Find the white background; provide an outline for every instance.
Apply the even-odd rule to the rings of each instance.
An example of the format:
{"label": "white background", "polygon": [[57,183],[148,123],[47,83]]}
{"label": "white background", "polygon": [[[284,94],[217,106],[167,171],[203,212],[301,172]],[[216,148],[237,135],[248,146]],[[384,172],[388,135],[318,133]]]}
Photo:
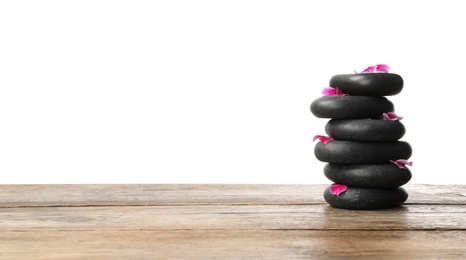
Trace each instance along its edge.
{"label": "white background", "polygon": [[316,119],[308,107],[335,74],[351,73],[379,63],[385,63],[404,78],[405,86],[399,95],[390,98],[408,131],[402,140],[409,142],[413,148],[412,183],[466,184],[464,127],[466,98],[466,43],[464,35],[466,20],[462,1],[257,1],[253,0],[215,1],[89,1],[0,1],[0,183],[323,183],[331,183],[323,174],[324,163],[314,158],[312,136],[324,133],[325,119]]}

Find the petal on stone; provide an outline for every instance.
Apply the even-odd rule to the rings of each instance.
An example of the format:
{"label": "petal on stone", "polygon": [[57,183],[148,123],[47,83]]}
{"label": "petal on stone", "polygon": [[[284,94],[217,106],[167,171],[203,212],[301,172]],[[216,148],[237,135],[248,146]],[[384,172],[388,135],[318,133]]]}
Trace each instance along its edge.
{"label": "petal on stone", "polygon": [[342,91],[337,88],[327,87],[323,89],[321,93],[322,93],[323,96],[346,96],[349,95],[342,92]]}
{"label": "petal on stone", "polygon": [[321,93],[322,93],[323,96],[334,96],[335,94],[335,88],[327,87],[323,89]]}
{"label": "petal on stone", "polygon": [[348,96],[348,94],[342,92],[340,89],[336,88],[335,89],[335,95],[338,96]]}
{"label": "petal on stone", "polygon": [[407,165],[412,166],[413,164],[412,160],[411,162],[407,160],[403,159],[399,159],[397,160],[388,160],[392,163],[396,165],[401,169],[407,168],[404,166]]}
{"label": "petal on stone", "polygon": [[390,71],[390,66],[385,64],[380,64],[376,65],[376,72],[381,72],[386,73]]}
{"label": "petal on stone", "polygon": [[394,121],[401,120],[404,118],[400,116],[399,116],[393,112],[386,112],[388,113],[383,113],[381,117],[382,120],[387,120]]}
{"label": "petal on stone", "polygon": [[334,140],[333,138],[326,136],[321,135],[317,135],[313,137],[313,141],[318,140],[322,142],[322,144],[326,144]]}
{"label": "petal on stone", "polygon": [[412,166],[413,164],[413,162],[412,161],[402,160],[400,161],[404,161],[402,162],[406,165]]}
{"label": "petal on stone", "polygon": [[369,67],[362,71],[361,73],[371,73],[376,72],[376,66],[369,66]]}
{"label": "petal on stone", "polygon": [[361,72],[362,73],[373,73],[377,72],[382,73],[386,73],[390,71],[390,66],[385,64],[377,64],[379,65],[371,66],[370,66]]}
{"label": "petal on stone", "polygon": [[347,186],[346,185],[338,184],[332,184],[330,187],[330,192],[335,195],[337,196],[346,191],[347,190]]}

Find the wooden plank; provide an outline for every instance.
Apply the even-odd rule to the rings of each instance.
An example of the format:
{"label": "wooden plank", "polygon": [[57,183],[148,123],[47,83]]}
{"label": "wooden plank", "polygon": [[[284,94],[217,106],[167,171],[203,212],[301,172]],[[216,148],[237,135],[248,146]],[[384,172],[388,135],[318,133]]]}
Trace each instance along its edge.
{"label": "wooden plank", "polygon": [[[322,196],[323,191],[327,185],[273,185],[251,184],[247,185],[187,184],[102,184],[95,185],[87,184],[85,185],[0,185],[0,207],[53,206],[81,206],[104,205],[152,205],[217,204],[249,204],[253,205],[268,204],[326,204]],[[418,203],[429,204],[461,204],[466,205],[466,185],[406,185],[405,187],[409,194],[406,204],[414,204]]]}
{"label": "wooden plank", "polygon": [[461,205],[459,204],[466,205],[466,185],[429,185],[426,184],[422,185],[406,185],[409,196],[407,204],[415,203],[430,204],[455,205],[453,204]]}
{"label": "wooden plank", "polygon": [[249,229],[263,230],[284,229],[343,230],[466,230],[466,208],[462,205],[411,205],[399,208],[383,210],[363,211],[355,211],[336,209],[326,205],[198,205],[194,206],[140,206],[62,207],[44,207],[0,208],[0,231],[57,230],[167,230],[190,229],[222,229],[226,230]]}
{"label": "wooden plank", "polygon": [[325,231],[303,230],[235,230],[227,232],[220,230],[134,231],[49,231],[45,230],[34,232],[2,232],[0,238],[0,259],[7,259],[296,259],[348,259],[352,258],[363,259],[466,259],[466,231],[388,231],[384,232],[372,231]]}
{"label": "wooden plank", "polygon": [[269,204],[300,203],[304,204],[313,203],[324,203],[322,195],[325,185],[240,185],[192,184],[99,184],[96,185],[90,184],[86,185],[0,185],[0,207],[47,206],[72,206],[95,205],[151,205],[194,204],[210,204],[214,203],[229,204]]}
{"label": "wooden plank", "polygon": [[405,206],[392,209],[368,211],[340,210],[327,206],[322,197],[322,191],[328,185],[251,185],[125,184],[121,185],[0,185],[0,259],[159,259],[207,259],[211,258],[234,259],[276,259],[367,258],[372,259],[382,257],[401,259],[466,259],[466,197],[464,185],[406,185],[410,196]]}

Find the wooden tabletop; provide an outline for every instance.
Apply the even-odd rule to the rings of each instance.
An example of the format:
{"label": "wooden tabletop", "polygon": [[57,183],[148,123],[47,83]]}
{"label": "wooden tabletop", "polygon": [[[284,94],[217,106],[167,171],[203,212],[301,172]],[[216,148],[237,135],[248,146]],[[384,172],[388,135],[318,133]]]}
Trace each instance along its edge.
{"label": "wooden tabletop", "polygon": [[323,199],[322,193],[326,185],[221,185],[145,184],[109,185],[0,185],[0,259],[293,259],[297,258],[306,259],[466,259],[466,186],[456,185],[405,185],[410,196],[402,207],[384,210],[364,211],[336,209],[327,205]]}

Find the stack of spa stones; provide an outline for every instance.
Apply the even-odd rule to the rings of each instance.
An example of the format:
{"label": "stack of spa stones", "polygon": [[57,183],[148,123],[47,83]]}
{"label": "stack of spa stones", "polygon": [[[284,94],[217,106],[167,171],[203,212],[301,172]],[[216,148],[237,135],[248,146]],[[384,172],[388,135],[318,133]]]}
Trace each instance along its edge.
{"label": "stack of spa stones", "polygon": [[412,165],[408,160],[412,153],[411,146],[406,142],[398,140],[405,134],[405,128],[394,112],[394,105],[385,96],[397,95],[403,89],[403,79],[399,75],[390,73],[353,73],[333,76],[330,81],[330,87],[335,89],[335,95],[323,96],[313,101],[310,108],[312,113],[319,118],[330,118],[324,128],[328,136],[324,141],[316,143],[314,152],[317,159],[327,163],[324,168],[324,175],[333,182],[324,192],[324,197],[328,204],[337,208],[370,210],[397,207],[404,203],[408,199],[408,194],[401,186],[407,183],[411,178],[411,173],[405,164]]}

